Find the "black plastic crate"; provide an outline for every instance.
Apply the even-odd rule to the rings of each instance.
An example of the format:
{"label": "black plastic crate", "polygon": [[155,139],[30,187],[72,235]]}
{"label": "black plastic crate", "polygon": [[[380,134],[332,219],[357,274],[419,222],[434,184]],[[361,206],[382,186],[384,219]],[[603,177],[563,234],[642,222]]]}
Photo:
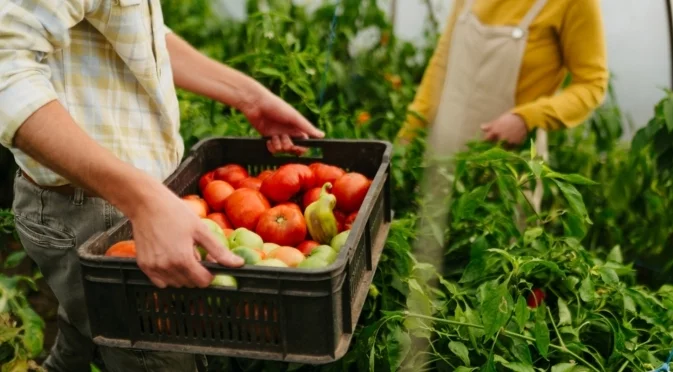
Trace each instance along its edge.
{"label": "black plastic crate", "polygon": [[92,237],[79,248],[79,253],[92,335],[96,344],[126,348],[160,350],[317,364],[332,362],[342,357],[347,350],[388,234],[391,218],[390,171],[391,144],[380,141],[340,140],[316,140],[296,141],[301,145],[311,148],[309,156],[275,156],[269,153],[263,139],[223,138],[206,139],[198,143],[178,169],[164,182],[179,195],[196,194],[201,174],[228,163],[240,164],[253,174],[291,162],[308,164],[317,161],[362,173],[373,180],[347,241],[333,264],[326,268],[313,270],[253,266],[231,269],[207,262],[202,263],[213,273],[233,275],[238,283],[238,288],[176,289],[155,287],[133,259],[102,257],[103,253],[115,242],[132,238],[131,224],[126,220],[106,232]]}

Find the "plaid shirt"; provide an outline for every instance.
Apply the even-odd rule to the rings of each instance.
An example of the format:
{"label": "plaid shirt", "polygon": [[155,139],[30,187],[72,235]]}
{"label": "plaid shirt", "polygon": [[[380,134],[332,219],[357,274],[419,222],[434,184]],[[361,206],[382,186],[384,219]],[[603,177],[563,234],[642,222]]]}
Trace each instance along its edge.
{"label": "plaid shirt", "polygon": [[0,143],[12,151],[19,166],[36,182],[45,186],[59,186],[69,182],[12,146],[14,135],[22,123],[40,107],[56,99],[68,110],[74,121],[98,143],[122,160],[161,180],[169,176],[179,164],[184,151],[184,145],[179,132],[179,109],[165,37],[169,31],[164,24],[159,0],[0,0]]}

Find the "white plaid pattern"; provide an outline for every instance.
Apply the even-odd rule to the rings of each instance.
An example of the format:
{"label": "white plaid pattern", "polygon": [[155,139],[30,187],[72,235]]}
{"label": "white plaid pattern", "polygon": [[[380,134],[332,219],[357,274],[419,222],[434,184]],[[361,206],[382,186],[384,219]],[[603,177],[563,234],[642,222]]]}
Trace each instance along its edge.
{"label": "white plaid pattern", "polygon": [[185,148],[179,132],[179,110],[165,38],[168,28],[164,26],[160,0],[0,0],[0,143],[12,151],[19,166],[40,185],[51,186],[67,184],[66,180],[12,146],[13,138],[20,125],[35,111],[56,98],[69,112],[77,124],[101,145],[123,160],[161,180],[165,179],[178,166]]}

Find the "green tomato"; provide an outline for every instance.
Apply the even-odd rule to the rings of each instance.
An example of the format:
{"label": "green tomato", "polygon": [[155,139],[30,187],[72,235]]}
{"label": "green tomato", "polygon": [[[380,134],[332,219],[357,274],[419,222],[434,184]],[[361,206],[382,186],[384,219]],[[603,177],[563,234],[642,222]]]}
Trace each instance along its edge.
{"label": "green tomato", "polygon": [[350,231],[351,230],[347,230],[342,232],[337,235],[331,240],[330,245],[337,253],[340,252],[341,249],[345,243],[349,235]]}
{"label": "green tomato", "polygon": [[[236,279],[232,276],[228,275],[218,274],[219,275],[215,275],[213,280],[210,284],[209,286],[212,287],[230,287],[237,288],[237,283]],[[208,301],[210,305],[210,298],[208,298]]]}
{"label": "green tomato", "polygon": [[241,246],[243,246],[262,250],[264,243],[261,237],[257,234],[245,228],[237,228],[231,235],[229,239],[229,245],[231,249]]}
{"label": "green tomato", "polygon": [[257,266],[276,267],[288,267],[288,265],[284,263],[284,262],[277,259],[269,258],[271,259],[267,259],[260,261],[256,264]]}
{"label": "green tomato", "polygon": [[328,266],[329,262],[324,259],[323,257],[319,256],[310,256],[303,261],[297,266],[298,268],[311,269],[323,268]]}
{"label": "green tomato", "polygon": [[245,264],[249,265],[253,265],[257,263],[262,260],[262,256],[261,252],[249,247],[240,246],[232,249],[232,253],[233,253],[243,258],[245,262]]}
{"label": "green tomato", "polygon": [[321,245],[315,248],[309,253],[309,258],[316,257],[320,258],[328,263],[332,263],[337,257],[337,252],[331,247],[327,245]]}
{"label": "green tomato", "polygon": [[[218,224],[211,220],[206,218],[202,218],[201,220],[209,229],[224,246],[227,249],[229,249],[229,241],[226,237],[225,233]],[[205,259],[208,252],[201,245],[197,245],[197,249],[201,255],[201,259]]]}

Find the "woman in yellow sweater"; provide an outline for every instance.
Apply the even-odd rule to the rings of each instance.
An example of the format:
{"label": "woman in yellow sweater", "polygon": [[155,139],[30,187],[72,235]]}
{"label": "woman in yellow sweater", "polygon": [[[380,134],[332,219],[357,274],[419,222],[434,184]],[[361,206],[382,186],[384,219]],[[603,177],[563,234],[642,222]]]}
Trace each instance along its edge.
{"label": "woman in yellow sweater", "polygon": [[[449,155],[461,150],[470,139],[481,139],[506,142],[513,145],[521,144],[532,129],[552,130],[577,126],[585,120],[604,98],[608,82],[605,41],[599,0],[456,0],[445,31],[441,37],[410,109],[423,117],[425,122],[411,114],[398,136],[402,144],[412,139],[417,128],[429,125],[428,148],[442,155]],[[572,79],[571,85],[556,94],[568,71]],[[544,131],[537,131],[540,148],[544,154],[546,139]]]}

